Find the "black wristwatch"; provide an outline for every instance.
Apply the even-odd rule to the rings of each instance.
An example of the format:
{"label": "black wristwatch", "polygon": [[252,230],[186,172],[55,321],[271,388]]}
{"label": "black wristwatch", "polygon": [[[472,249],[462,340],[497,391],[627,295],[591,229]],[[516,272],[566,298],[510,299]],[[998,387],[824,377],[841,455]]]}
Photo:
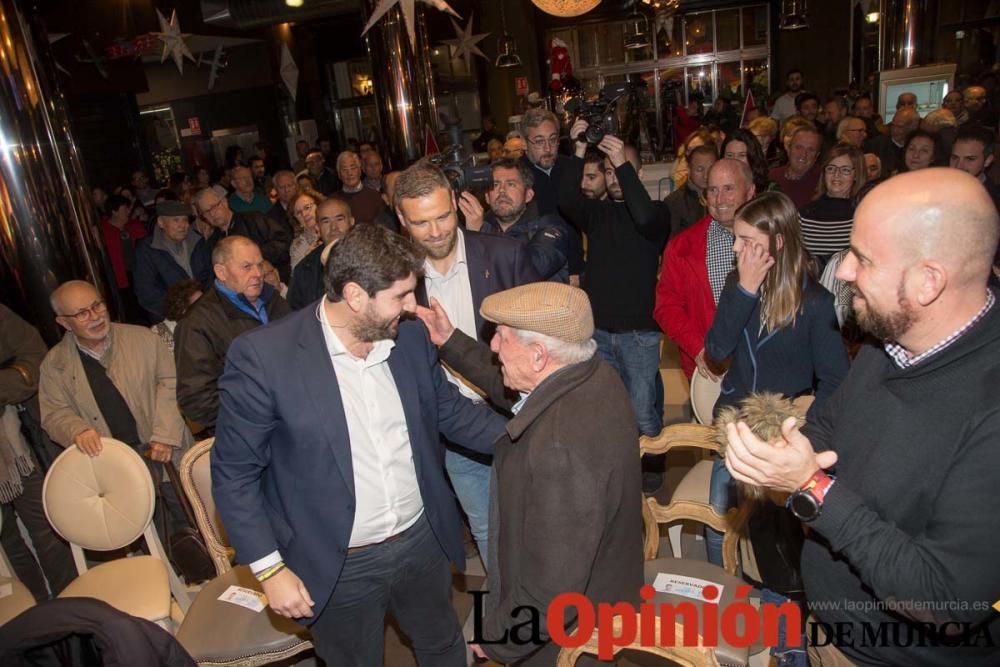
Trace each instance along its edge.
{"label": "black wristwatch", "polygon": [[821,514],[825,496],[835,481],[835,477],[829,475],[821,469],[815,472],[804,485],[794,492],[789,498],[788,507],[797,518],[807,523],[815,520]]}

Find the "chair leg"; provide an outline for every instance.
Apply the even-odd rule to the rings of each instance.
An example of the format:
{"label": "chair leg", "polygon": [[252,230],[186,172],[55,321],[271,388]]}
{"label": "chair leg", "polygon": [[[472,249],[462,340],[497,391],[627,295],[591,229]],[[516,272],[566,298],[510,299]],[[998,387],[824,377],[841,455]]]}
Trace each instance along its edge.
{"label": "chair leg", "polygon": [[678,522],[668,527],[668,533],[672,554],[674,558],[682,558],[682,549],[681,542],[683,527],[683,522]]}

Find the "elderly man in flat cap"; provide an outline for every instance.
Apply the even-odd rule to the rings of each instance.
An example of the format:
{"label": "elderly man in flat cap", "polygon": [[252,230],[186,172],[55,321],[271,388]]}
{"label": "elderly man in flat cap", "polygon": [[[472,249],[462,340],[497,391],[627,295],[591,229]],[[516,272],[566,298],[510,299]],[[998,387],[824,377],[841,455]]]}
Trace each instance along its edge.
{"label": "elderly man in flat cap", "polygon": [[155,324],[164,320],[164,299],[168,288],[184,279],[194,279],[205,288],[209,286],[212,276],[211,254],[204,239],[190,224],[191,207],[181,202],[164,200],[156,204],[156,226],[151,237],[143,239],[137,249],[133,281],[137,300],[146,312],[150,322]]}
{"label": "elderly man in flat cap", "polygon": [[[546,614],[549,603],[561,592],[583,593],[594,603],[636,600],[643,581],[641,531],[641,478],[637,428],[629,396],[618,374],[595,353],[593,316],[586,292],[565,284],[546,282],[520,286],[487,297],[479,310],[483,318],[499,325],[489,349],[454,328],[438,302],[416,311],[427,326],[444,362],[485,391],[494,403],[515,413],[496,445],[490,516],[489,582],[484,619],[472,650],[479,656],[517,665],[554,665],[560,647],[548,638]],[[537,609],[540,643],[515,643],[511,629],[525,622],[524,606]],[[499,357],[499,370],[492,353]]]}

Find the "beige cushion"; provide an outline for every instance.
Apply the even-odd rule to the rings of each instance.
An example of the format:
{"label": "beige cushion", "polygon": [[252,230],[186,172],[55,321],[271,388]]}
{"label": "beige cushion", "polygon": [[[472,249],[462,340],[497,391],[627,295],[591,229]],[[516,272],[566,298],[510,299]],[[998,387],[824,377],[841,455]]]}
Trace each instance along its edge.
{"label": "beige cushion", "polygon": [[[644,562],[644,580],[646,584],[652,585],[658,573],[666,573],[707,580],[723,587],[721,598],[718,602],[720,620],[725,607],[734,601],[737,586],[747,585],[744,581],[728,574],[721,568],[703,561],[671,558],[661,558]],[[720,663],[727,665],[747,665],[750,654],[759,651],[761,647],[741,648],[734,647],[725,642],[720,630],[717,632],[719,646],[715,650]],[[658,592],[652,603],[657,605],[665,603],[675,605],[685,602],[699,604],[696,600],[686,597]],[[741,630],[743,621],[741,616],[738,623]],[[704,619],[703,611],[698,618]]]}
{"label": "beige cushion", "polygon": [[703,460],[698,462],[683,476],[671,498],[671,503],[683,500],[698,502],[704,504],[709,504],[711,474],[713,465],[712,460]]}
{"label": "beige cushion", "polygon": [[155,622],[170,617],[171,595],[166,567],[163,562],[153,556],[136,556],[131,558],[124,558],[101,564],[89,569],[65,588],[58,597],[92,597],[103,601],[123,612]]}
{"label": "beige cushion", "polygon": [[0,589],[4,589],[7,585],[11,586],[12,591],[10,595],[0,598],[0,627],[24,611],[35,605],[35,600],[30,592],[19,580],[5,577],[0,577]]}
{"label": "beige cushion", "polygon": [[713,422],[713,410],[721,392],[721,379],[717,381],[709,379],[701,375],[696,369],[691,378],[691,394],[692,410],[697,421],[710,426]]}
{"label": "beige cushion", "polygon": [[57,532],[68,541],[84,548],[99,551],[113,550],[126,546],[140,537],[152,518],[155,500],[154,488],[146,465],[133,449],[116,440],[102,438],[103,449],[100,455],[92,458],[72,447],[64,451],[54,462],[46,476],[43,488],[43,499],[46,515]]}
{"label": "beige cushion", "polygon": [[228,572],[208,582],[196,597],[176,635],[177,639],[200,665],[233,663],[241,658],[251,660],[251,664],[262,664],[264,656],[273,661],[288,656],[310,647],[306,628],[273,612],[270,608],[257,612],[217,599],[229,586],[234,585],[261,591],[261,587],[247,566],[238,566]]}

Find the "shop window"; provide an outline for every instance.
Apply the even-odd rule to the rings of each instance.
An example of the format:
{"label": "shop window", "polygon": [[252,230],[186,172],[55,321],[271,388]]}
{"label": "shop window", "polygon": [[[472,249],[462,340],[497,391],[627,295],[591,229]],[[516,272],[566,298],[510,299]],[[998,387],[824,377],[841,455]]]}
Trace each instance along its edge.
{"label": "shop window", "polygon": [[708,54],[713,52],[713,16],[711,12],[685,15],[684,22],[686,53],[688,55]]}
{"label": "shop window", "polygon": [[768,31],[768,15],[767,6],[763,5],[749,7],[745,7],[741,9],[742,15],[742,31],[743,37],[742,48],[746,49],[751,47],[767,45]]}
{"label": "shop window", "polygon": [[716,35],[716,51],[722,52],[736,50],[740,49],[740,26],[739,28],[740,15],[739,10],[733,10],[719,11],[715,13]]}

